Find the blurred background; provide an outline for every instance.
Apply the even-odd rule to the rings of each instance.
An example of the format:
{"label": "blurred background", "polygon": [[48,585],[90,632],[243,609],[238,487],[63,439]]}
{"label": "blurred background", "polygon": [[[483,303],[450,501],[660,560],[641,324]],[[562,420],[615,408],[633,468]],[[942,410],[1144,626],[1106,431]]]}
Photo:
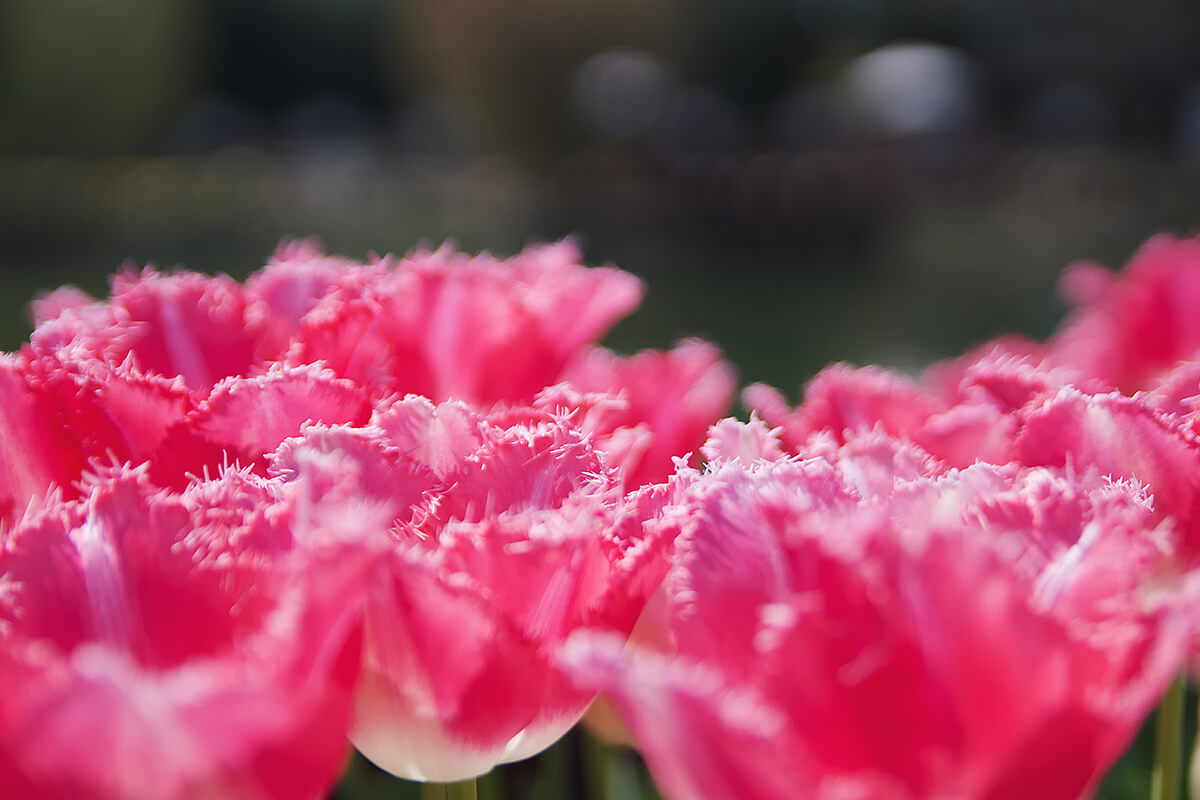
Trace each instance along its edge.
{"label": "blurred background", "polygon": [[511,253],[528,241],[576,236],[591,263],[613,262],[648,281],[647,305],[612,335],[619,349],[661,346],[688,333],[714,337],[740,366],[744,381],[765,380],[791,391],[832,358],[916,366],[1006,330],[1045,334],[1063,313],[1052,287],[1060,269],[1077,258],[1119,265],[1155,231],[1189,232],[1200,220],[1200,6],[1169,0],[771,0],[159,0],[5,0],[0,5],[0,266],[6,277],[0,347],[15,348],[27,332],[22,306],[36,290],[70,280],[96,292],[123,259],[244,275],[261,264],[281,236],[320,236],[331,249],[358,257],[452,238],[465,248]]}
{"label": "blurred background", "polygon": [[765,380],[792,393],[826,361],[844,359],[914,368],[1008,330],[1044,336],[1062,315],[1053,284],[1061,268],[1079,258],[1118,266],[1154,231],[1193,232],[1200,219],[1200,4],[1163,0],[703,0],[3,0],[0,4],[0,266],[5,278],[0,347],[17,348],[28,331],[23,306],[36,291],[70,281],[98,294],[123,259],[243,276],[261,265],[280,237],[317,235],[333,250],[357,257],[452,239],[464,248],[510,254],[529,241],[576,237],[590,263],[616,263],[648,282],[646,305],[609,338],[626,352],[697,334],[720,342],[745,382]]}

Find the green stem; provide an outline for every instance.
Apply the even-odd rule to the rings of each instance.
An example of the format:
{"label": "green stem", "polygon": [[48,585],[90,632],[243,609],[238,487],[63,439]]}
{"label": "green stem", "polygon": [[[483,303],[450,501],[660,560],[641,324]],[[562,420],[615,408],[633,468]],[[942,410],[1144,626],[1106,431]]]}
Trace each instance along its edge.
{"label": "green stem", "polygon": [[422,787],[422,800],[477,800],[477,793],[476,778],[447,784],[425,783]]}
{"label": "green stem", "polygon": [[577,735],[582,735],[583,768],[586,800],[607,800],[606,784],[607,780],[607,755],[605,751],[605,744],[590,732],[581,730]]}
{"label": "green stem", "polygon": [[1185,676],[1181,674],[1172,683],[1166,694],[1158,711],[1156,731],[1155,758],[1151,787],[1151,800],[1178,800],[1181,774],[1183,742],[1183,710],[1186,682]]}

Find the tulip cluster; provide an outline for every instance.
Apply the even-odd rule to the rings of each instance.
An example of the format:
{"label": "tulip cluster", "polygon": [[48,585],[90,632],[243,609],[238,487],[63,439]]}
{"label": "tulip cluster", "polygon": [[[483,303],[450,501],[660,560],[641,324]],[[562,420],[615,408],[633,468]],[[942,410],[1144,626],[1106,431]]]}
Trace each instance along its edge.
{"label": "tulip cluster", "polygon": [[638,280],[613,268],[585,268],[569,243],[530,249],[509,261],[442,250],[357,264],[303,242],[286,244],[243,285],[223,276],[125,271],[102,302],[67,287],[34,302],[35,332],[20,353],[0,355],[0,716],[0,796],[19,798],[317,798],[328,792],[344,766],[348,740],[384,769],[417,780],[457,781],[542,750],[574,725],[592,699],[556,666],[562,643],[578,627],[627,636],[666,570],[673,529],[655,516],[675,457],[697,447],[733,398],[734,374],[712,345],[695,340],[625,358],[593,344],[641,299]]}
{"label": "tulip cluster", "polygon": [[705,471],[679,468],[676,515],[683,520],[651,636],[645,646],[625,650],[613,637],[584,631],[572,637],[561,659],[582,685],[609,691],[663,789],[672,798],[792,797],[837,798],[1087,798],[1196,649],[1200,548],[1200,342],[1200,241],[1159,238],[1146,244],[1121,277],[1087,264],[1071,268],[1062,283],[1079,307],[1044,345],[1009,336],[929,369],[917,379],[875,367],[831,366],[814,378],[794,410],[774,388],[755,384],[744,391],[744,403],[758,416],[747,425],[726,420],[711,430]]}
{"label": "tulip cluster", "polygon": [[349,743],[381,768],[412,781],[461,782],[541,751],[569,730],[603,691],[671,800],[808,797],[824,800],[1076,798],[1087,797],[1197,650],[1200,614],[1200,240],[1152,239],[1119,277],[1093,265],[1071,268],[1062,284],[1078,309],[1045,344],[1006,337],[912,377],[874,367],[831,366],[814,378],[795,409],[772,387],[745,389],[751,422],[722,419],[736,388],[732,370],[713,345],[697,340],[624,358],[595,344],[641,298],[638,280],[613,268],[586,268],[570,243],[531,248],[508,261],[441,250],[360,263],[327,255],[311,242],[286,243],[245,283],[188,272],[123,271],[104,301],[64,287],[34,302],[35,331],[20,352],[0,355],[0,797],[25,798],[293,800],[326,796],[342,771]]}

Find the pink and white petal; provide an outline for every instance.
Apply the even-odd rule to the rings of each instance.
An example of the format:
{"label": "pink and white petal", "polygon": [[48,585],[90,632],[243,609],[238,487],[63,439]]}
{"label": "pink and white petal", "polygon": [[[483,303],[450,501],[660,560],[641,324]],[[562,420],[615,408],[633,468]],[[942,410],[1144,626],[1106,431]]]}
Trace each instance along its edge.
{"label": "pink and white petal", "polygon": [[439,498],[432,511],[437,520],[477,522],[494,513],[558,508],[576,494],[595,495],[611,501],[615,499],[616,477],[580,431],[560,421],[529,426],[519,425],[504,429],[490,429],[484,446],[477,455],[465,463],[456,480]]}
{"label": "pink and white petal", "polygon": [[23,350],[31,354],[51,354],[63,348],[78,348],[96,358],[117,363],[121,362],[138,336],[139,325],[119,314],[107,303],[95,300],[71,287],[65,287],[40,300],[35,300],[31,305],[31,314],[35,321],[35,328]]}
{"label": "pink and white petal", "polygon": [[471,576],[471,581],[504,617],[516,625],[532,641],[540,643],[558,641],[592,614],[613,577],[610,561],[596,532],[611,524],[611,510],[597,504],[594,508],[580,503],[569,509],[559,509],[551,513],[501,514],[477,523],[451,523],[439,533],[438,561],[442,569]]}
{"label": "pink and white petal", "polygon": [[763,383],[754,383],[742,390],[742,402],[754,415],[762,419],[771,429],[780,431],[780,438],[787,444],[803,442],[809,434],[802,429],[800,421],[795,419],[792,409],[782,392],[775,388]]}
{"label": "pink and white petal", "polygon": [[[201,663],[161,673],[142,669],[120,652],[90,644],[74,651],[68,663],[38,670],[36,677],[19,685],[21,697],[10,703],[6,717],[7,751],[38,797],[158,798],[184,800],[198,796],[216,796],[238,800],[286,800],[322,797],[336,781],[346,758],[345,722],[349,698],[324,685],[324,676],[302,683],[287,679],[283,669],[230,662]],[[279,665],[285,669],[289,653],[279,652]]]}
{"label": "pink and white petal", "polygon": [[892,437],[878,428],[871,431],[849,434],[842,445],[827,435],[815,435],[795,454],[803,458],[821,458],[832,464],[847,489],[869,502],[888,498],[901,483],[935,477],[947,471],[944,462],[908,439]]}
{"label": "pink and white petal", "polygon": [[644,645],[665,651],[670,650],[667,589],[663,579],[676,558],[676,541],[692,512],[683,489],[695,473],[686,472],[664,485],[649,485],[628,496],[619,509],[610,537],[615,546],[609,556],[612,561],[611,574],[603,597],[596,603],[593,613],[582,627],[628,633],[632,639]]}
{"label": "pink and white petal", "polygon": [[10,690],[0,704],[0,736],[23,778],[45,797],[179,798],[210,796],[264,800],[322,796],[335,781],[344,759],[344,730],[351,684],[358,665],[361,580],[352,572],[298,570],[295,564],[275,563],[211,531],[200,537],[189,520],[201,512],[203,495],[193,495],[191,508],[152,489],[141,470],[124,470],[89,487],[86,500],[50,510],[13,532],[0,559],[0,579],[5,585],[5,658],[0,660]]}
{"label": "pink and white petal", "polygon": [[612,267],[582,268],[582,256],[577,246],[568,239],[557,243],[531,247],[508,262],[535,287],[530,299],[530,305],[551,312],[543,329],[549,340],[559,342],[562,349],[569,354],[586,345],[602,338],[612,325],[633,311],[641,303],[644,287],[637,277]]}
{"label": "pink and white petal", "polygon": [[1155,409],[1168,414],[1185,415],[1194,414],[1200,407],[1200,360],[1192,360],[1179,363],[1175,368],[1157,378],[1145,396],[1148,403]]}
{"label": "pink and white petal", "polygon": [[97,303],[95,298],[74,286],[67,285],[51,291],[41,294],[30,303],[30,313],[34,326],[38,327],[43,323],[60,317],[67,313],[78,312],[93,306]]}
{"label": "pink and white petal", "polygon": [[321,359],[337,372],[371,388],[378,395],[417,393],[439,401],[453,398],[484,407],[500,401],[528,401],[544,387],[555,382],[568,360],[581,348],[600,336],[641,298],[638,279],[615,270],[582,268],[572,248],[533,248],[505,263],[486,255],[470,258],[447,249],[413,254],[371,282],[330,293],[305,316],[289,356],[296,364]]}
{"label": "pink and white petal", "polygon": [[146,459],[160,444],[170,428],[194,408],[195,400],[181,379],[143,373],[128,359],[116,367],[86,355],[85,348],[73,345],[52,354],[24,360],[23,369],[26,379],[46,407],[52,410],[55,419],[76,441],[80,457],[86,461],[94,460],[139,462]]}
{"label": "pink and white petal", "polygon": [[505,757],[508,742],[534,721],[549,669],[532,644],[498,615],[473,587],[461,579],[441,577],[430,563],[414,556],[397,556],[369,588],[363,668],[358,681],[350,739],[365,757],[391,773],[417,780],[448,782],[481,775]]}
{"label": "pink and white petal", "polygon": [[408,392],[437,398],[437,388],[429,361],[422,349],[424,335],[419,297],[397,291],[390,294],[343,297],[341,293],[330,294],[304,317],[285,358],[288,364],[302,365],[320,361],[341,377],[349,379],[366,389],[374,400]]}
{"label": "pink and white petal", "polygon": [[680,651],[720,663],[724,673],[740,681],[757,668],[753,642],[760,607],[786,600],[796,591],[797,566],[789,556],[787,537],[813,535],[830,524],[829,505],[856,504],[859,498],[828,463],[815,459],[803,462],[761,462],[757,472],[730,461],[696,484],[696,501],[677,542],[676,566],[667,577],[665,586],[671,611],[671,632]]}
{"label": "pink and white petal", "polygon": [[1009,463],[1013,458],[1013,445],[1020,423],[1016,415],[1003,412],[991,404],[964,404],[949,407],[946,411],[931,415],[921,427],[911,435],[913,440],[952,467],[965,467],[980,461],[1001,464]]}
{"label": "pink and white petal", "polygon": [[[987,342],[958,357],[935,363],[923,371],[919,381],[944,405],[956,403],[968,398],[963,388],[972,386],[979,365],[1028,364],[1041,365],[1048,356],[1043,345],[1014,334],[1009,334]],[[977,402],[979,397],[969,398]]]}

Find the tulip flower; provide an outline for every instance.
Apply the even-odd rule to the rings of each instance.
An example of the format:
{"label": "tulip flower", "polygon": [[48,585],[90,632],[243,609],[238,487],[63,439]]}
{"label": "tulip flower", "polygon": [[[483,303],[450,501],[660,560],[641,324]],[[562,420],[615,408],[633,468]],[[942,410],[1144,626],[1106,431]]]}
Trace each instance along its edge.
{"label": "tulip flower", "polygon": [[29,506],[37,506],[56,491],[71,499],[79,496],[78,481],[93,464],[150,462],[149,477],[161,486],[183,490],[192,475],[214,474],[225,465],[237,463],[265,470],[265,457],[287,437],[295,435],[303,422],[364,423],[370,415],[370,406],[354,385],[317,366],[301,367],[274,365],[255,377],[224,379],[202,397],[189,392],[178,377],[167,378],[140,370],[130,357],[115,366],[80,354],[75,347],[35,357],[0,355],[0,441],[0,477],[0,529],[12,525]]}
{"label": "tulip flower", "polygon": [[274,470],[286,481],[289,513],[315,533],[296,545],[303,549],[338,552],[365,565],[365,642],[349,738],[367,758],[395,775],[423,781],[453,782],[485,773],[498,763],[522,759],[541,751],[575,724],[595,693],[574,688],[554,667],[553,655],[572,630],[588,626],[626,637],[667,567],[668,526],[654,521],[668,488],[650,486],[625,499],[618,478],[568,418],[535,408],[507,408],[491,416],[480,415],[460,403],[433,404],[425,398],[409,397],[377,412],[368,427],[311,426],[273,455]]}
{"label": "tulip flower", "polygon": [[930,371],[943,385],[923,383],[878,367],[855,368],[839,363],[822,370],[806,387],[804,401],[792,411],[778,390],[757,383],[744,390],[744,403],[770,425],[779,429],[781,443],[789,453],[803,452],[813,437],[831,437],[836,443],[875,429],[916,443],[950,465],[963,467],[980,460],[1003,464],[1010,460],[1012,443],[1024,405],[1057,385],[1058,376],[1041,365],[1000,352],[989,351],[951,364],[952,369]]}
{"label": "tulip flower", "polygon": [[1028,412],[1015,442],[1015,457],[1023,464],[1097,469],[1105,475],[1142,482],[1153,494],[1155,508],[1160,516],[1171,518],[1178,529],[1177,558],[1189,565],[1200,564],[1200,445],[1185,418],[1156,411],[1142,395],[1130,398],[1118,394],[1086,395],[1068,387]]}
{"label": "tulip flower", "polygon": [[[722,362],[720,351],[711,344],[693,339],[684,341],[669,351],[645,351],[628,358],[622,358],[602,348],[593,348],[568,366],[563,376],[565,382],[583,392],[615,394],[625,403],[620,412],[602,426],[596,426],[597,447],[607,453],[627,486],[634,487],[667,481],[673,469],[673,458],[685,455],[700,445],[704,436],[703,432],[727,411],[734,388],[733,372]],[[626,450],[617,458],[619,440],[640,428],[647,433],[645,449],[634,457]]]}
{"label": "tulip flower", "polygon": [[[696,341],[623,359],[593,344],[640,301],[642,287],[636,277],[613,268],[585,268],[571,243],[532,247],[510,260],[460,254],[447,247],[364,264],[323,254],[312,242],[283,243],[267,266],[240,284],[225,276],[126,270],[114,279],[110,298],[99,302],[68,286],[33,303],[36,328],[22,353],[0,364],[0,390],[14,397],[0,424],[27,445],[54,440],[45,463],[21,464],[45,447],[16,447],[0,453],[0,473],[19,474],[19,486],[0,500],[0,519],[10,519],[53,486],[67,492],[91,459],[151,460],[153,480],[180,489],[190,474],[212,473],[229,462],[264,468],[266,455],[305,422],[364,424],[373,407],[413,392],[439,401],[454,398],[485,412],[506,404],[526,407],[555,384],[571,384],[553,393],[559,406],[566,397],[610,396],[607,414],[591,417],[589,431],[631,488],[668,477],[674,459],[700,446],[706,429],[728,407],[735,386],[732,371],[713,346]],[[64,423],[90,441],[59,441]]]}
{"label": "tulip flower", "polygon": [[867,431],[877,425],[891,434],[911,439],[952,464],[965,466],[979,459],[1003,464],[1011,455],[1007,447],[1019,428],[1022,408],[1052,396],[1060,389],[1071,387],[1089,395],[1149,391],[1146,401],[1165,414],[1191,412],[1190,399],[1200,394],[1200,375],[1195,364],[1200,348],[1200,240],[1159,236],[1146,243],[1119,276],[1093,264],[1075,264],[1062,276],[1062,291],[1078,308],[1044,345],[1013,336],[999,338],[961,357],[932,366],[918,381],[874,367],[856,369],[840,364],[825,369],[806,387],[804,403],[792,411],[777,390],[757,384],[745,390],[745,403],[771,425],[781,427],[783,444],[794,453],[818,430],[839,437],[846,431]]}
{"label": "tulip flower", "polygon": [[1181,239],[1162,234],[1144,243],[1121,274],[1113,274],[1094,264],[1076,264],[1062,278],[1062,293],[1078,307],[1047,344],[1047,355],[1056,363],[1067,364],[1126,393],[1152,388],[1157,380],[1181,361],[1193,361],[1200,353],[1200,237]]}
{"label": "tulip flower", "polygon": [[266,518],[274,487],[248,473],[232,472],[176,495],[152,487],[144,467],[112,467],[89,477],[77,501],[52,501],[28,513],[4,537],[0,549],[0,738],[0,796],[16,798],[124,800],[187,800],[198,797],[262,800],[324,797],[339,775],[346,753],[344,733],[359,653],[361,609],[356,603],[357,575],[338,564],[267,556],[270,551],[284,552],[288,536]]}
{"label": "tulip flower", "polygon": [[1171,530],[1156,521],[1144,494],[1134,486],[1087,474],[982,464],[951,471],[910,445],[878,433],[827,444],[825,457],[718,461],[705,473],[681,473],[679,556],[667,580],[674,654],[629,650],[607,635],[581,631],[568,642],[560,659],[583,687],[611,691],[665,795],[675,800],[741,798],[1072,798],[1086,796],[1123,750],[1184,660],[1193,626],[1195,575],[1173,569]]}
{"label": "tulip flower", "polygon": [[[772,424],[781,426],[793,452],[804,449],[803,438],[822,428],[825,435],[841,433],[843,420],[856,431],[878,426],[916,442],[954,465],[965,466],[977,460],[1098,469],[1113,478],[1140,480],[1153,494],[1158,518],[1171,520],[1181,534],[1174,558],[1188,569],[1200,560],[1200,482],[1196,478],[1200,448],[1195,437],[1200,390],[1200,327],[1196,323],[1200,299],[1200,239],[1159,236],[1146,243],[1119,276],[1091,263],[1072,266],[1060,281],[1064,296],[1078,307],[1044,346],[1010,336],[927,371],[919,383],[891,378],[902,390],[888,403],[886,378],[867,371],[830,370],[811,384],[806,402],[793,413],[776,391],[763,386],[747,389],[746,402]],[[1159,736],[1164,756],[1171,751],[1179,726],[1169,725]],[[1172,708],[1181,702],[1181,688],[1167,698]],[[1173,709],[1163,719],[1179,716]]]}

